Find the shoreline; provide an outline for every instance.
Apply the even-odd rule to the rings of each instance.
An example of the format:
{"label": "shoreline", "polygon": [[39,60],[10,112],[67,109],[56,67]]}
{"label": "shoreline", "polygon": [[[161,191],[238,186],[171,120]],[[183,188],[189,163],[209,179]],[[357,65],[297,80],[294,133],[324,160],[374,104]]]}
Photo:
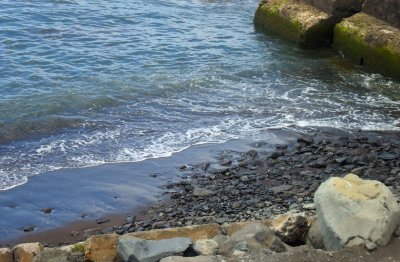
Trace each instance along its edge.
{"label": "shoreline", "polygon": [[[164,181],[161,191],[163,199],[130,212],[116,213],[103,216],[111,221],[98,225],[96,221],[79,220],[49,230],[28,233],[14,240],[2,241],[2,245],[36,241],[39,240],[51,246],[84,240],[84,230],[99,228],[95,233],[124,233],[183,226],[216,223],[220,224],[271,217],[291,210],[306,211],[312,216],[314,212],[312,205],[313,192],[318,186],[320,182],[332,175],[344,175],[352,171],[362,172],[364,167],[372,163],[357,160],[352,164],[345,151],[337,144],[325,153],[317,148],[326,147],[334,143],[347,143],[350,152],[355,149],[370,146],[376,153],[377,166],[373,167],[367,175],[359,174],[364,178],[383,180],[392,190],[398,200],[400,195],[400,156],[399,131],[353,131],[328,128],[309,129],[304,131],[283,130],[277,131],[278,136],[270,141],[252,141],[254,148],[247,151],[233,151],[230,147],[235,144],[217,146],[218,150],[214,150],[214,155],[206,157],[207,161],[198,161],[193,157],[188,157],[184,163],[179,156],[180,166],[175,165],[172,169],[176,169],[177,179]],[[325,157],[327,152],[335,154],[335,150],[342,150],[333,162],[327,164],[312,157]],[[378,173],[372,174],[375,169],[382,168],[394,170],[399,169],[398,173],[388,176]],[[289,158],[297,155],[307,155],[303,166]],[[385,159],[378,158],[379,153],[389,153],[389,155],[383,155]],[[74,237],[68,236],[73,230],[79,233]],[[302,185],[300,177],[304,179],[307,185]],[[392,146],[384,148],[388,141]],[[295,165],[294,169],[289,165],[285,161]],[[324,172],[331,166],[329,173]],[[205,151],[199,150],[200,155]]]}

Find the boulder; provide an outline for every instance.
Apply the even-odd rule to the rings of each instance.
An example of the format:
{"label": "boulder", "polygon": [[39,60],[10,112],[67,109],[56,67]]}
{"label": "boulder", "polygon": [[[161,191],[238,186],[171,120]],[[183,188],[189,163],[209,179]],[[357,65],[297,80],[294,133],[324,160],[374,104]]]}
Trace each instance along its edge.
{"label": "boulder", "polygon": [[145,240],[133,237],[128,235],[124,235],[119,238],[118,249],[118,254],[121,259],[125,262],[129,261],[152,262],[157,262],[161,259],[165,257],[183,254],[192,244],[192,240],[188,238],[176,238],[161,240]]}
{"label": "boulder", "polygon": [[212,238],[217,235],[221,234],[221,227],[217,224],[208,224],[206,225],[198,225],[182,227],[170,228],[164,229],[160,229],[148,231],[136,232],[127,234],[127,235],[143,239],[150,240],[157,240],[174,238],[179,237],[185,237],[190,238],[194,241],[201,239],[208,239]]}
{"label": "boulder", "polygon": [[232,236],[222,243],[218,252],[222,255],[231,255],[234,250],[245,251],[257,251],[267,249],[269,249],[275,252],[283,252],[287,250],[287,246],[277,237],[274,235],[273,231],[264,225],[260,223],[252,223],[245,226],[238,231],[232,234]]}
{"label": "boulder", "polygon": [[385,185],[378,181],[372,180],[364,180],[353,174],[349,174],[343,178],[333,177],[322,183],[316,192],[314,198],[321,231],[324,238],[325,247],[329,250],[337,250],[347,245],[353,239],[357,237],[370,241],[378,245],[383,246],[387,244],[400,221],[400,209],[396,199],[391,192]]}
{"label": "boulder", "polygon": [[305,213],[285,213],[287,214],[280,215],[276,217],[272,220],[271,228],[280,239],[284,242],[288,244],[297,244],[305,242],[305,235],[309,227],[309,221]]}
{"label": "boulder", "polygon": [[85,255],[85,259],[94,261],[99,262],[112,262],[118,260],[117,248],[118,242],[118,234],[106,234],[104,235],[99,235],[90,237],[86,242]]}
{"label": "boulder", "polygon": [[8,248],[0,248],[0,261],[3,262],[13,262],[13,256],[11,250]]}
{"label": "boulder", "polygon": [[42,251],[43,251],[43,246],[39,243],[22,243],[24,244],[19,244],[17,245],[12,249],[14,254],[14,261],[17,262],[29,262],[33,261],[33,258]]}
{"label": "boulder", "polygon": [[335,18],[324,12],[308,4],[293,0],[269,0],[261,2],[255,14],[254,23],[257,28],[263,31],[274,32],[296,43],[300,48],[315,48],[324,45],[328,45],[331,43],[332,33],[335,22]]}
{"label": "boulder", "polygon": [[381,20],[382,20],[395,27],[400,28],[400,0],[365,0],[364,5],[363,3],[362,11]]}
{"label": "boulder", "polygon": [[67,251],[55,248],[47,248],[45,249],[33,258],[33,262],[67,262],[71,261],[69,253]]}
{"label": "boulder", "polygon": [[213,255],[217,254],[219,246],[218,242],[216,240],[210,239],[204,239],[194,242],[193,249],[197,254],[201,255],[205,255],[205,256],[209,255]]}
{"label": "boulder", "polygon": [[348,58],[352,60],[357,64],[377,71],[384,75],[400,78],[400,30],[384,22],[365,13],[362,12],[345,19],[336,25],[334,29],[333,44],[334,48],[343,53]]}

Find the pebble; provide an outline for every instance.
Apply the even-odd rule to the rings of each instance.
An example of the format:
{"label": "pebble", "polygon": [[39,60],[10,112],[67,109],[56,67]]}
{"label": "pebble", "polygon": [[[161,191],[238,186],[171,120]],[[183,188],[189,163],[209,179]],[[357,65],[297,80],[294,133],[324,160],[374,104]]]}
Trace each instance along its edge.
{"label": "pebble", "polygon": [[46,214],[48,214],[52,212],[52,208],[44,208],[40,210],[42,211],[42,212]]}

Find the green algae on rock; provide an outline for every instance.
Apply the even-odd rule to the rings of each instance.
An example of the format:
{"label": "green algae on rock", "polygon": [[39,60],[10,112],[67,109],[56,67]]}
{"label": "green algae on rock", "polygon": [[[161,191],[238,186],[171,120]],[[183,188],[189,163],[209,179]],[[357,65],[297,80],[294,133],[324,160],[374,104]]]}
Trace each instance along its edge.
{"label": "green algae on rock", "polygon": [[334,37],[333,42],[334,48],[341,52],[347,57],[361,65],[378,71],[384,75],[400,78],[400,30],[389,25],[384,22],[364,13],[359,13],[344,20],[335,26],[334,31]]}
{"label": "green algae on rock", "polygon": [[326,13],[310,5],[290,0],[270,0],[265,2],[261,2],[256,12],[254,19],[255,26],[262,30],[275,32],[292,41],[297,43],[300,48],[316,48],[330,43],[332,38],[332,30],[334,26],[334,19]]}

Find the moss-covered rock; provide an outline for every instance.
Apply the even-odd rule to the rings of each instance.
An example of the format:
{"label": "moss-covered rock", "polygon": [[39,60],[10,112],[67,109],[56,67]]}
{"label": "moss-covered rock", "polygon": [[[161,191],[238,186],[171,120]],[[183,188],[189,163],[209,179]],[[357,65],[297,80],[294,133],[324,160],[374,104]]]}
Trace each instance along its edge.
{"label": "moss-covered rock", "polygon": [[359,13],[344,20],[335,26],[334,31],[334,48],[342,52],[347,57],[361,65],[378,71],[385,75],[400,78],[400,30],[389,25],[384,22],[364,13]]}
{"label": "moss-covered rock", "polygon": [[261,2],[255,14],[254,21],[256,27],[264,31],[273,31],[292,41],[297,43],[301,48],[314,48],[331,43],[333,29],[335,22],[335,18],[320,10],[307,4],[292,0],[270,0]]}

